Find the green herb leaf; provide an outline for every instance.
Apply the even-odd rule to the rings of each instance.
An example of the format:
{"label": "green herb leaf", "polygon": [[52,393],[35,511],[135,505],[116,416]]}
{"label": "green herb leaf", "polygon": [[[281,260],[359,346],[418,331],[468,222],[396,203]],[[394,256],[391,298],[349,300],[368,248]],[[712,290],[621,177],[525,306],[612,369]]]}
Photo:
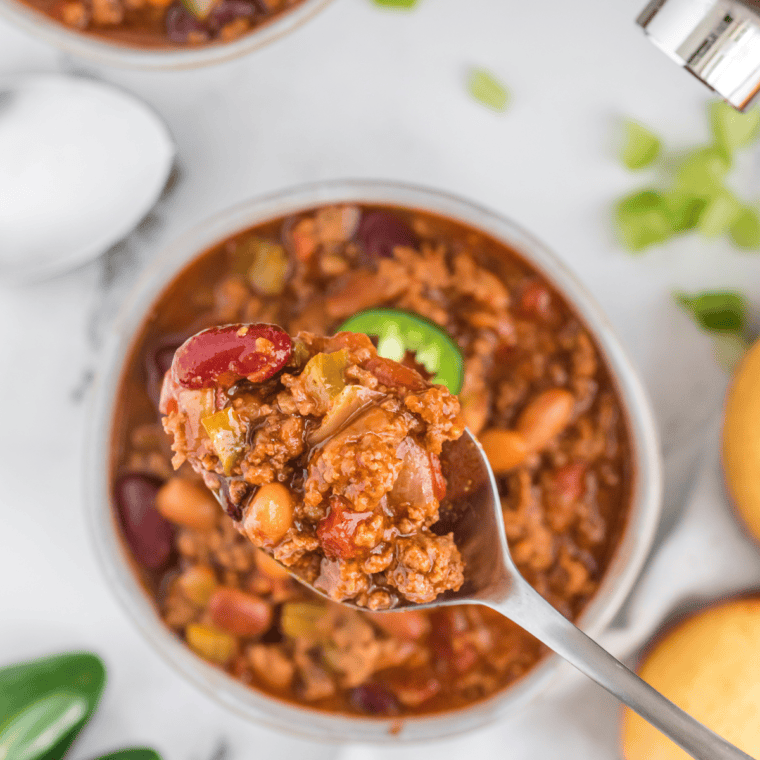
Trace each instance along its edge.
{"label": "green herb leaf", "polygon": [[[0,760],[10,760],[18,755],[26,760],[61,760],[96,708],[105,684],[105,669],[101,660],[91,653],[72,653],[49,657],[0,669]],[[14,754],[8,754],[7,746],[14,747]],[[19,747],[24,747],[25,754],[19,755]],[[1,741],[14,742],[4,746]]]}
{"label": "green herb leaf", "polygon": [[376,5],[389,8],[412,9],[416,4],[418,0],[373,0]]}
{"label": "green herb leaf", "polygon": [[737,247],[748,250],[756,250],[760,248],[760,218],[755,210],[750,208],[745,208],[736,218],[730,228],[730,235],[733,242]]}
{"label": "green herb leaf", "polygon": [[655,134],[641,124],[632,120],[627,120],[624,124],[624,135],[620,158],[621,162],[630,170],[637,170],[651,165],[659,156],[661,149],[661,141]]}
{"label": "green herb leaf", "polygon": [[148,748],[128,748],[101,756],[96,760],[162,760],[161,756],[153,750]]}
{"label": "green herb leaf", "polygon": [[508,91],[494,75],[484,69],[474,69],[470,74],[468,86],[469,91],[473,98],[493,110],[499,112],[505,112],[509,97]]}
{"label": "green herb leaf", "polygon": [[709,109],[709,116],[716,144],[730,155],[737,149],[746,146],[756,139],[760,133],[760,109],[756,108],[747,113],[741,113],[724,101],[711,102]]}
{"label": "green herb leaf", "polygon": [[701,328],[709,332],[734,334],[743,337],[746,327],[748,307],[745,298],[739,293],[727,291],[703,292],[692,296],[682,293],[676,293],[675,297],[678,303],[688,312]]}

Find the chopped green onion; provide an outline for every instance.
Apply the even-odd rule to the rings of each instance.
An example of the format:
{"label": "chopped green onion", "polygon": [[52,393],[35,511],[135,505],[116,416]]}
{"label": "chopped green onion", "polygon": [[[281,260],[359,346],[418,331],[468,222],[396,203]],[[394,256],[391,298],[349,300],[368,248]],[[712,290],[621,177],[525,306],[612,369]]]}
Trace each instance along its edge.
{"label": "chopped green onion", "polygon": [[632,120],[627,120],[624,125],[625,133],[620,157],[622,162],[628,169],[635,170],[643,168],[653,163],[660,154],[661,142],[658,137],[645,127]]}
{"label": "chopped green onion", "polygon": [[726,333],[731,333],[743,336],[746,327],[748,307],[746,300],[741,294],[729,291],[706,292],[692,296],[682,293],[676,293],[675,297],[678,303],[688,312],[701,328],[709,332]]}
{"label": "chopped green onion", "polygon": [[684,191],[672,190],[663,194],[663,204],[670,221],[673,232],[677,233],[693,229],[698,223],[700,216],[706,205],[706,201],[702,198]]}
{"label": "chopped green onion", "polygon": [[417,4],[417,0],[374,0],[375,4],[382,7],[394,8],[411,9]]}
{"label": "chopped green onion", "polygon": [[729,154],[737,149],[747,145],[757,138],[760,133],[760,109],[756,108],[745,114],[738,111],[724,101],[718,101],[710,104],[709,111],[710,121],[717,145]]}
{"label": "chopped green onion", "polygon": [[701,328],[712,335],[715,358],[722,367],[728,371],[732,371],[750,346],[746,335],[748,307],[746,300],[741,294],[729,291],[717,292],[706,292],[692,296],[681,293],[674,293],[676,300],[690,315]]}
{"label": "chopped green onion", "polygon": [[485,69],[474,69],[470,74],[468,86],[469,91],[473,98],[495,111],[500,112],[505,111],[508,100],[508,92],[498,79]]}
{"label": "chopped green onion", "polygon": [[737,247],[749,250],[757,250],[760,246],[760,218],[755,210],[750,208],[745,208],[734,221],[729,230],[732,241]]}
{"label": "chopped green onion", "polygon": [[714,238],[728,231],[742,214],[742,205],[734,195],[725,189],[720,189],[708,200],[707,204],[699,217],[697,228],[705,237]]}
{"label": "chopped green onion", "polygon": [[671,223],[661,194],[654,191],[643,191],[622,199],[616,207],[616,218],[618,234],[623,245],[631,251],[636,252],[644,250],[650,246],[668,239],[672,233]]}
{"label": "chopped green onion", "polygon": [[693,151],[686,156],[676,172],[676,184],[678,188],[696,195],[703,196],[712,195],[716,188],[721,186],[731,166],[731,161],[725,154],[715,147],[708,147]]}
{"label": "chopped green onion", "polygon": [[740,335],[731,333],[719,333],[714,335],[713,340],[713,348],[715,357],[719,365],[729,372],[733,372],[736,367],[746,353],[750,346],[750,341]]}

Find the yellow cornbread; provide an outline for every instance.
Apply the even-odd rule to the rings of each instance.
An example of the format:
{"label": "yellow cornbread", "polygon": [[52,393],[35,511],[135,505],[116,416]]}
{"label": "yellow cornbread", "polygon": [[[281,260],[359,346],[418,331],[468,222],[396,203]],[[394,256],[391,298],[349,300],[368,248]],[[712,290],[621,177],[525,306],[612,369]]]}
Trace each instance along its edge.
{"label": "yellow cornbread", "polygon": [[726,486],[738,512],[754,536],[760,538],[760,342],[756,342],[747,353],[737,369],[726,399],[723,433],[722,454]]}
{"label": "yellow cornbread", "polygon": [[[760,599],[736,599],[706,610],[680,623],[662,637],[646,657],[638,671],[642,678],[697,719],[753,757],[760,757],[760,603]],[[632,711],[626,708],[623,715],[622,735],[623,753],[626,760],[688,760],[688,755]]]}

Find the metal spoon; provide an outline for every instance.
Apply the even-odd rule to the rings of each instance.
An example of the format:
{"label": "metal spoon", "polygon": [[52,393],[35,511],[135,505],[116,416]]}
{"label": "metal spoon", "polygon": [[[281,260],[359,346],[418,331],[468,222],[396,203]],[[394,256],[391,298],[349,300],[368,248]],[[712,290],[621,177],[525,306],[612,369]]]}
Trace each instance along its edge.
{"label": "metal spoon", "polygon": [[[520,574],[511,557],[507,543],[500,502],[493,474],[481,446],[468,430],[461,439],[444,447],[442,460],[448,481],[448,493],[456,511],[441,515],[446,527],[454,532],[455,542],[465,562],[465,582],[459,591],[445,593],[431,603],[418,605],[402,600],[395,610],[406,607],[426,609],[458,604],[481,604],[496,610],[519,625],[639,714],[697,760],[751,760],[750,756],[733,746],[690,716],[646,683],[571,623],[536,592]],[[364,609],[345,601],[344,605]]]}

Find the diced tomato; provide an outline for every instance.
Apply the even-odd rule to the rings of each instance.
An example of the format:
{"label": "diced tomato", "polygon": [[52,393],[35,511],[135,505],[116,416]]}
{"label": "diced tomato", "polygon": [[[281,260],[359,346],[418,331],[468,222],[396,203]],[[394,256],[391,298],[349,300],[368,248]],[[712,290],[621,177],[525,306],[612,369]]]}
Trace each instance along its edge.
{"label": "diced tomato", "polygon": [[554,471],[550,477],[551,496],[557,505],[563,508],[568,507],[583,498],[586,488],[587,463],[578,461],[563,466]]}
{"label": "diced tomato", "polygon": [[436,657],[447,664],[453,670],[458,673],[463,673],[470,669],[476,662],[478,658],[478,652],[474,645],[466,639],[468,628],[467,620],[462,610],[455,608],[449,608],[441,610],[436,610],[431,617],[431,628],[430,642]]}
{"label": "diced tomato", "polygon": [[440,501],[445,498],[447,490],[447,483],[442,471],[440,460],[438,456],[432,452],[429,452],[429,456],[432,474],[433,489],[435,497]]}
{"label": "diced tomato", "polygon": [[304,262],[308,261],[317,250],[318,244],[314,220],[310,218],[303,218],[296,223],[291,229],[290,234],[292,245],[298,260]]}
{"label": "diced tomato", "polygon": [[403,387],[412,390],[423,390],[426,386],[425,380],[415,370],[388,359],[378,356],[370,358],[363,367],[373,374],[381,384],[390,387]]}
{"label": "diced tomato", "polygon": [[360,552],[354,541],[357,527],[372,515],[372,511],[356,512],[352,510],[347,500],[337,495],[330,498],[330,510],[327,516],[317,526],[317,536],[326,555],[333,558],[346,559],[354,558]]}

